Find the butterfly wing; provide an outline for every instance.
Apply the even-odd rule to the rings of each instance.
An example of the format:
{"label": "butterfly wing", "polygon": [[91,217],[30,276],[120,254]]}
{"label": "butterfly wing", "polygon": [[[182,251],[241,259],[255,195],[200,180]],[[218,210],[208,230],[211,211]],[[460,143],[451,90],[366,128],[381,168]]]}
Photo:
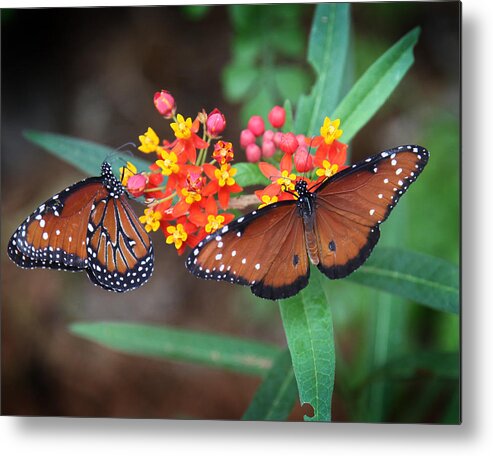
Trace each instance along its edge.
{"label": "butterfly wing", "polygon": [[106,186],[107,178],[93,177],[72,185],[44,203],[18,227],[10,239],[8,247],[8,255],[18,266],[26,268],[48,268],[75,272],[85,270],[93,283],[105,289],[118,292],[125,292],[139,287],[149,279],[153,270],[153,253],[151,241],[129,204],[125,194],[118,195]]}
{"label": "butterfly wing", "polygon": [[345,277],[364,263],[379,239],[379,226],[388,216],[400,198],[419,175],[428,161],[429,153],[423,147],[410,145],[388,150],[358,163],[336,174],[323,183],[316,191],[316,231],[318,242],[319,261],[318,268],[331,279]]}
{"label": "butterfly wing", "polygon": [[9,257],[18,265],[25,268],[47,268],[72,271],[82,271],[87,265],[87,250],[86,246],[87,226],[94,198],[104,189],[101,184],[101,178],[90,178],[72,185],[51,198],[37,208],[19,227],[14,233],[9,241],[8,250]]}
{"label": "butterfly wing", "polygon": [[88,277],[97,285],[111,291],[124,292],[137,288],[150,279],[153,272],[154,260],[151,240],[137,218],[126,197],[122,194],[116,198],[107,196],[95,202],[87,225]]}
{"label": "butterfly wing", "polygon": [[237,219],[201,241],[186,260],[187,269],[196,276],[206,279],[219,280],[250,286],[255,295],[268,299],[278,299],[292,296],[308,284],[309,276],[309,262],[305,245],[302,218],[299,216],[295,201],[284,201],[279,203],[272,204]]}

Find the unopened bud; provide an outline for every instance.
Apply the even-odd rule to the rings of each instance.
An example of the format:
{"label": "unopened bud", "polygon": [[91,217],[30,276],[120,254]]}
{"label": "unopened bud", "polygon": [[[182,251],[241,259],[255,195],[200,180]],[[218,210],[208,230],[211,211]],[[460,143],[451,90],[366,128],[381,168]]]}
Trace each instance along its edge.
{"label": "unopened bud", "polygon": [[274,128],[280,128],[284,125],[286,117],[286,113],[285,109],[280,106],[274,106],[271,110],[268,115],[268,119],[271,124]]}
{"label": "unopened bud", "polygon": [[252,116],[248,122],[247,127],[254,135],[258,137],[259,136],[263,134],[265,130],[265,126],[264,121],[261,116],[255,115],[256,116]]}
{"label": "unopened bud", "polygon": [[247,145],[246,152],[246,157],[249,162],[257,162],[260,160],[262,151],[258,145],[254,143]]}
{"label": "unopened bud", "polygon": [[160,114],[166,118],[172,118],[176,110],[176,106],[175,101],[173,97],[169,92],[165,90],[161,90],[160,92],[156,92],[154,96],[154,103],[156,108]]}

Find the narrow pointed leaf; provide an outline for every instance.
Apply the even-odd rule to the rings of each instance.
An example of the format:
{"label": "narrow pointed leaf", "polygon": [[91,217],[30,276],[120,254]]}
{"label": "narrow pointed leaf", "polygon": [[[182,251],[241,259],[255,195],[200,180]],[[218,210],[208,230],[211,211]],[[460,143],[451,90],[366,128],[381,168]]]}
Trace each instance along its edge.
{"label": "narrow pointed leaf", "polygon": [[127,161],[131,161],[136,166],[139,171],[147,170],[150,163],[137,157],[129,157],[129,155],[117,151],[109,147],[92,142],[57,134],[29,130],[24,132],[24,136],[30,141],[35,144],[61,159],[71,164],[88,175],[93,176],[100,174],[101,164],[104,160],[111,156],[112,158],[121,157],[123,161],[120,164],[120,166]]}
{"label": "narrow pointed leaf", "polygon": [[314,69],[316,74],[316,81],[310,94],[301,96],[299,101],[296,115],[295,132],[310,135],[316,134],[323,121],[324,117],[330,115],[336,107],[339,100],[349,43],[349,32],[350,24],[348,3],[327,3],[317,5],[313,21],[308,50],[308,61]]}
{"label": "narrow pointed leaf", "polygon": [[396,248],[380,247],[373,252],[369,260],[361,267],[346,279],[374,288],[386,291],[417,302],[443,312],[459,313],[459,271],[458,267],[444,260],[430,256],[424,254]]}
{"label": "narrow pointed leaf", "polygon": [[229,337],[175,329],[162,326],[156,326],[134,323],[110,322],[97,322],[95,323],[75,323],[70,326],[71,332],[84,338],[120,352],[143,356],[156,357],[169,360],[192,362],[252,375],[264,375],[268,372],[281,349],[273,345]]}
{"label": "narrow pointed leaf", "polygon": [[419,26],[407,34],[379,58],[361,77],[354,85],[335,110],[333,117],[341,119],[341,123],[344,133],[340,139],[347,144],[354,136],[372,117],[384,103],[408,71],[414,61],[413,49],[417,42],[420,31]]}
{"label": "narrow pointed leaf", "polygon": [[313,417],[305,416],[306,421],[331,421],[331,403],[334,384],[335,366],[335,355],[332,316],[327,300],[320,282],[321,278],[317,269],[311,271],[310,285],[294,297],[279,301],[281,314],[295,373],[301,405],[310,404],[314,412]]}

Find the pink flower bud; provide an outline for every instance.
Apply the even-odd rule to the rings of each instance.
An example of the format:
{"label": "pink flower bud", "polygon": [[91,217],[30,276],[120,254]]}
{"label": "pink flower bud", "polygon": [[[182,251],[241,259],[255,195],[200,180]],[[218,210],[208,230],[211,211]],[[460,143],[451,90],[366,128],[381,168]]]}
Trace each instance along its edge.
{"label": "pink flower bud", "polygon": [[240,138],[240,144],[242,148],[246,149],[247,146],[254,143],[256,139],[254,134],[248,129],[245,129],[241,131]]}
{"label": "pink flower bud", "polygon": [[291,132],[283,134],[283,135],[280,142],[279,148],[285,153],[290,155],[292,154],[297,150],[298,146],[298,141],[295,135]]}
{"label": "pink flower bud", "polygon": [[250,144],[246,147],[246,157],[249,162],[257,162],[260,160],[261,156],[261,150],[260,148],[257,144],[254,143]]}
{"label": "pink flower bud", "polygon": [[285,109],[280,106],[274,106],[271,110],[268,115],[268,119],[271,124],[274,128],[280,128],[284,125],[286,117],[286,113]]}
{"label": "pink flower bud", "polygon": [[261,116],[255,115],[257,116],[252,116],[248,122],[247,128],[257,137],[263,134],[265,130],[265,127],[264,122]]}
{"label": "pink flower bud", "polygon": [[274,131],[270,130],[266,130],[263,135],[263,141],[273,141],[274,139]]}
{"label": "pink flower bud", "polygon": [[156,108],[160,114],[166,118],[172,118],[175,112],[176,108],[175,101],[173,97],[169,92],[165,90],[161,90],[160,92],[156,92],[154,96],[154,103]]}
{"label": "pink flower bud", "polygon": [[264,158],[268,158],[272,157],[275,153],[276,149],[275,145],[273,141],[265,140],[264,139],[262,146],[262,154]]}
{"label": "pink flower bud", "polygon": [[129,177],[127,184],[127,189],[130,194],[135,197],[143,196],[147,181],[147,177],[142,174],[137,174]]}
{"label": "pink flower bud", "polygon": [[206,126],[208,134],[212,137],[216,137],[222,133],[226,126],[226,120],[224,115],[216,108],[207,116]]}
{"label": "pink flower bud", "polygon": [[300,147],[294,155],[294,162],[296,170],[300,173],[304,173],[309,171],[313,169],[313,159],[312,155],[308,152],[306,148],[302,148]]}
{"label": "pink flower bud", "polygon": [[278,149],[280,146],[281,141],[283,136],[283,133],[281,132],[275,132],[273,141]]}
{"label": "pink flower bud", "polygon": [[298,141],[299,146],[302,147],[306,147],[305,135],[301,134],[297,134],[296,137]]}

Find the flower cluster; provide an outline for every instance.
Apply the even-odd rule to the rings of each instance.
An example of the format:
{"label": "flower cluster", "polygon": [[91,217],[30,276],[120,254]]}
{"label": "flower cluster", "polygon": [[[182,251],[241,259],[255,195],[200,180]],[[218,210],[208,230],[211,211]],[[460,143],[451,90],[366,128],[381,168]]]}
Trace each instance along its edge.
{"label": "flower cluster", "polygon": [[[187,246],[194,247],[205,237],[232,221],[235,215],[227,211],[230,204],[230,196],[242,191],[235,178],[237,171],[231,164],[234,158],[233,144],[220,138],[226,126],[225,116],[216,108],[208,114],[203,110],[193,119],[177,112],[174,97],[168,92],[163,90],[154,94],[154,105],[162,118],[171,120],[170,127],[175,139],[161,139],[151,126],[139,138],[141,152],[153,155],[153,162],[146,171],[139,172],[131,162],[120,169],[122,183],[131,195],[145,198],[146,209],[139,219],[148,232],[162,230],[166,243],[173,245],[181,255]],[[286,110],[277,105],[268,113],[268,121],[272,129],[266,129],[262,116],[252,116],[240,137],[240,146],[245,149],[247,160],[258,165],[260,171],[269,179],[270,184],[255,193],[260,202],[259,208],[275,202],[296,197],[295,184],[300,178],[306,180],[310,187],[345,168],[347,146],[337,140],[342,135],[339,118],[333,121],[327,117],[320,129],[320,135],[312,137],[281,131],[286,119]]]}
{"label": "flower cluster", "polygon": [[154,160],[147,171],[138,173],[136,167],[131,163],[120,169],[122,183],[130,194],[136,197],[144,196],[147,208],[139,219],[148,232],[161,230],[165,237],[166,243],[173,245],[181,255],[187,246],[193,247],[203,238],[231,221],[234,215],[225,211],[229,206],[230,195],[243,190],[235,181],[236,169],[230,164],[234,158],[232,143],[219,139],[226,126],[225,116],[216,108],[208,114],[204,111],[198,113],[194,120],[176,112],[176,102],[169,92],[163,90],[154,94],[154,103],[157,110],[165,119],[172,119],[170,126],[174,136],[172,142],[162,138],[150,127],[139,138],[141,144],[138,148],[142,153],[154,155]]}
{"label": "flower cluster", "polygon": [[[251,116],[246,129],[241,132],[240,139],[240,146],[245,149],[248,162],[257,162],[260,170],[271,182],[269,186],[255,192],[261,203],[259,208],[278,201],[296,198],[295,183],[301,178],[307,181],[309,187],[319,182],[345,168],[347,145],[337,140],[343,132],[340,128],[340,119],[332,120],[326,117],[321,127],[319,136],[310,137],[300,134],[296,135],[291,132],[282,132],[278,130],[284,126],[286,115],[285,111],[281,106],[276,106],[268,113],[268,120],[273,129],[265,129],[264,120],[259,116]],[[293,172],[293,165],[297,173]],[[260,161],[262,157],[266,161]]]}

